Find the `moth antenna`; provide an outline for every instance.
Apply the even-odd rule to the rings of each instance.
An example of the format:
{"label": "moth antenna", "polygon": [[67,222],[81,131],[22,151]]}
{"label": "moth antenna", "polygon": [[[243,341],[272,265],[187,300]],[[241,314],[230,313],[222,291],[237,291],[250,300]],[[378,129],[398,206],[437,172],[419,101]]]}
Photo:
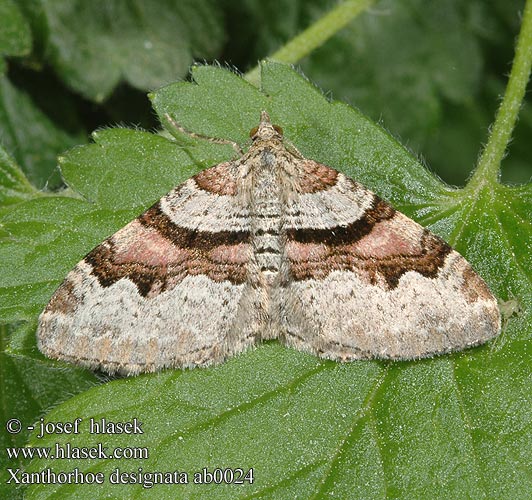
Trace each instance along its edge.
{"label": "moth antenna", "polygon": [[177,130],[182,133],[191,137],[197,139],[205,140],[215,144],[227,145],[231,145],[236,152],[241,156],[245,153],[244,152],[238,143],[227,139],[219,138],[215,138],[193,132],[188,130],[179,124],[167,113],[165,113],[165,117],[168,122]]}

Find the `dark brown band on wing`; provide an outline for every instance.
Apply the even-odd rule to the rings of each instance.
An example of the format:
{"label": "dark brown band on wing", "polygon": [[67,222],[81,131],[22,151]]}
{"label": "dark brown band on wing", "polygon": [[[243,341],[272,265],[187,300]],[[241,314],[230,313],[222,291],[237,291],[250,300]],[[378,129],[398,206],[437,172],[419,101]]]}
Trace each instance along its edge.
{"label": "dark brown band on wing", "polygon": [[[418,254],[412,255],[393,254],[388,257],[371,257],[358,254],[353,251],[353,246],[348,243],[340,245],[329,245],[329,250],[325,256],[319,260],[309,261],[290,261],[290,275],[293,280],[324,279],[333,271],[349,271],[354,272],[362,279],[367,279],[368,283],[375,284],[384,281],[389,289],[394,289],[398,284],[401,277],[409,271],[414,271],[428,278],[435,278],[444,264],[448,254],[452,252],[452,248],[443,240],[429,231],[424,229],[420,243],[420,250]],[[287,287],[289,281],[282,284]]]}
{"label": "dark brown band on wing", "polygon": [[345,226],[340,226],[333,228],[322,229],[308,228],[291,228],[287,230],[287,240],[299,243],[304,243],[325,244],[332,247],[353,244],[371,232],[376,223],[393,218],[395,213],[395,209],[374,194],[374,199],[371,208],[368,209],[361,218]]}
{"label": "dark brown band on wing", "polygon": [[244,283],[247,277],[247,263],[245,258],[229,260],[220,257],[221,254],[233,251],[241,256],[247,251],[250,235],[245,231],[232,231],[213,232],[197,231],[177,226],[161,211],[159,204],[156,204],[137,219],[142,224],[156,230],[183,254],[183,258],[159,265],[150,265],[140,261],[120,262],[117,257],[121,254],[112,237],[97,247],[85,257],[85,261],[93,267],[93,272],[102,287],[109,287],[121,279],[126,278],[134,283],[143,297],[154,296],[166,290],[171,289],[188,276],[204,275],[216,282],[228,281],[236,285]]}
{"label": "dark brown band on wing", "polygon": [[175,245],[184,248],[196,249],[199,251],[208,251],[223,245],[233,245],[250,242],[250,235],[249,231],[227,231],[229,230],[215,232],[205,231],[199,231],[194,229],[186,228],[177,225],[162,211],[159,201],[138,218],[139,222],[143,225],[156,228],[159,233],[169,240]]}
{"label": "dark brown band on wing", "polygon": [[446,242],[429,231],[425,229],[422,236],[421,242],[422,252],[418,255],[411,256],[407,255],[395,255],[387,259],[380,259],[373,262],[370,258],[366,261],[364,267],[370,274],[372,281],[376,281],[378,273],[384,277],[389,288],[391,289],[396,288],[402,275],[410,271],[414,271],[427,278],[436,278],[440,270],[444,265],[447,256],[453,249]]}

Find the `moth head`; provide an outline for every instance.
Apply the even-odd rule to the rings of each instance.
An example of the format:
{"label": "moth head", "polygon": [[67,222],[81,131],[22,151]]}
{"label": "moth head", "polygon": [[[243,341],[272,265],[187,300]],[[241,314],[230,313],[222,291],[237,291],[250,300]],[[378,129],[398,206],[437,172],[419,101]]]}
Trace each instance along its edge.
{"label": "moth head", "polygon": [[250,136],[254,142],[256,140],[261,140],[282,139],[283,133],[282,128],[276,125],[272,125],[269,115],[266,111],[261,111],[261,117],[260,122],[258,126],[253,128],[250,132]]}

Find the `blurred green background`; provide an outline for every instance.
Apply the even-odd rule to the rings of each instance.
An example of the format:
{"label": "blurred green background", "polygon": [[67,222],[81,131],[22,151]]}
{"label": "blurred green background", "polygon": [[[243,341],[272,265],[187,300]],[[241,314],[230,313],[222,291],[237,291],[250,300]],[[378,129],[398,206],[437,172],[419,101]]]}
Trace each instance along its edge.
{"label": "blurred green background", "polygon": [[[260,59],[267,57],[337,4],[334,0],[141,0],[87,1],[79,0],[0,0],[0,142],[16,159],[31,181],[40,188],[54,189],[62,185],[55,157],[69,147],[88,141],[91,130],[119,124],[153,130],[159,125],[145,93],[173,81],[188,78],[190,64],[215,62],[245,73]],[[518,34],[523,0],[431,0],[381,0],[299,64],[302,71],[330,97],[350,103],[381,124],[446,182],[462,186],[472,171],[502,95],[513,56],[515,38]],[[532,178],[531,158],[532,111],[529,98],[524,104],[509,152],[502,166],[502,180],[511,183],[524,183]]]}

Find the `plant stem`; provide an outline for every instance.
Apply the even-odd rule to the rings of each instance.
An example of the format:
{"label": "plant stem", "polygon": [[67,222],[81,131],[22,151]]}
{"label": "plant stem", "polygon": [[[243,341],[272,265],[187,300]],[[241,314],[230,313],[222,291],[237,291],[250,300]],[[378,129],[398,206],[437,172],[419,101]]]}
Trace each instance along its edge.
{"label": "plant stem", "polygon": [[[290,63],[296,63],[324,43],[331,37],[346,26],[347,24],[374,2],[374,0],[345,0],[334,8],[268,58],[276,61]],[[255,85],[258,85],[260,78],[260,68],[257,66],[246,74],[246,79]]]}
{"label": "plant stem", "polygon": [[480,157],[477,167],[466,188],[476,190],[485,183],[495,183],[498,179],[501,162],[510,139],[525,93],[530,74],[532,63],[532,0],[527,0],[523,14],[521,29],[519,34],[513,63],[504,97],[492,126],[488,142]]}

